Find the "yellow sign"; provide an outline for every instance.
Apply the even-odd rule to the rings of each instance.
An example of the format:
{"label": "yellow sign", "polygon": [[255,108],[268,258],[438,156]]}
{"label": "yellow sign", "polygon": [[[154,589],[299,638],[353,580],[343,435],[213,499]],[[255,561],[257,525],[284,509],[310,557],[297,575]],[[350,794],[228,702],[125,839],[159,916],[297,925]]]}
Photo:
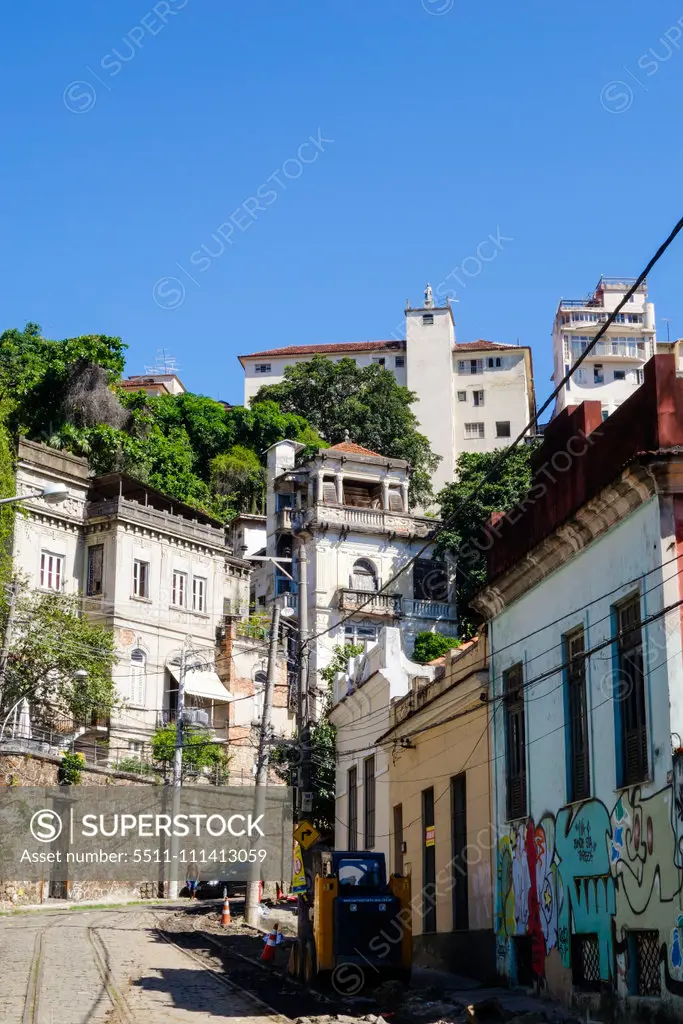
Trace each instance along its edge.
{"label": "yellow sign", "polygon": [[294,837],[300,844],[303,849],[307,850],[315,844],[322,836],[310,821],[305,820],[300,822],[294,832]]}
{"label": "yellow sign", "polygon": [[301,849],[299,844],[295,839],[294,843],[293,860],[293,874],[292,879],[291,892],[295,893],[307,891],[307,887],[303,863],[303,859]]}
{"label": "yellow sign", "polygon": [[425,847],[435,846],[435,826],[427,826],[425,830]]}

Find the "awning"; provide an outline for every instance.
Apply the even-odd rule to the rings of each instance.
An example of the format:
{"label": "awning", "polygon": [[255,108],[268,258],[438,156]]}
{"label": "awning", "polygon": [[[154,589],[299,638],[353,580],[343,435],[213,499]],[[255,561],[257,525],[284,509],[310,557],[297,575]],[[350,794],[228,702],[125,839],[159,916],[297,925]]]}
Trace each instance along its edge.
{"label": "awning", "polygon": [[[215,672],[211,670],[188,670],[185,675],[185,693],[206,699],[224,702],[232,701],[232,696]],[[178,666],[169,666],[169,670],[174,679],[178,682],[179,670]]]}

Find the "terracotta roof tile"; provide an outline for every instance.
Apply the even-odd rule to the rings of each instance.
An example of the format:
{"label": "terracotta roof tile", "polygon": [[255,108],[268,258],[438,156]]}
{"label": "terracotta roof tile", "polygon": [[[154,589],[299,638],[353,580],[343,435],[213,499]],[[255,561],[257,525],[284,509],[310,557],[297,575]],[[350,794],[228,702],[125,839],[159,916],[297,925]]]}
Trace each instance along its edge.
{"label": "terracotta roof tile", "polygon": [[345,441],[332,446],[330,450],[342,451],[351,454],[363,455],[381,458],[382,456],[375,452],[352,442],[347,442]]}
{"label": "terracotta roof tile", "polygon": [[241,360],[271,356],[306,355],[333,353],[344,354],[350,352],[368,352],[382,350],[390,350],[401,351],[405,350],[405,341],[397,340],[370,341],[292,346],[270,349],[244,355],[237,357]]}
{"label": "terracotta roof tile", "polygon": [[519,346],[508,344],[495,342],[479,339],[479,340],[470,342],[454,344],[453,349],[455,351],[485,350],[506,349],[515,348]]}

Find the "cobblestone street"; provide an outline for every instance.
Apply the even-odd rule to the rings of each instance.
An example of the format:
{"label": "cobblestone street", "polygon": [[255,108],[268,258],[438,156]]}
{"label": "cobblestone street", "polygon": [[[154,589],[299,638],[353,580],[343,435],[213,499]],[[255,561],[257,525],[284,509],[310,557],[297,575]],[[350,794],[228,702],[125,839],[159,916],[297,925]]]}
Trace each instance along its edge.
{"label": "cobblestone street", "polygon": [[23,914],[0,920],[0,963],[3,967],[0,988],[0,1018],[4,1024],[162,1024],[198,1024],[224,1017],[247,1024],[283,1019],[232,988],[192,957],[161,938],[155,929],[164,912],[135,908]]}

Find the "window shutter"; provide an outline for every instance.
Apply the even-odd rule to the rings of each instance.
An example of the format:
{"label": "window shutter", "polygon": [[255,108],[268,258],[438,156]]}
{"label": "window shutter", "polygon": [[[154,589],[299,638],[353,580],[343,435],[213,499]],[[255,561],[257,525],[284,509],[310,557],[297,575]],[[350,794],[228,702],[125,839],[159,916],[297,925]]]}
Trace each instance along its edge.
{"label": "window shutter", "polygon": [[336,486],[333,481],[323,481],[323,502],[326,504],[333,504],[337,503]]}
{"label": "window shutter", "polygon": [[399,491],[389,488],[389,507],[391,512],[403,512],[403,502],[401,493]]}

